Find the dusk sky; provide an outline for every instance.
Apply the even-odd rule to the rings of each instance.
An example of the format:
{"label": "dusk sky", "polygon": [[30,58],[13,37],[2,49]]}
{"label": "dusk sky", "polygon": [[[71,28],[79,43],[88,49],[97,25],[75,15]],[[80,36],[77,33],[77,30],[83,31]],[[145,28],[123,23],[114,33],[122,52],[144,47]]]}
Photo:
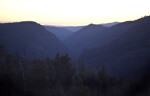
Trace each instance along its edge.
{"label": "dusk sky", "polygon": [[81,25],[86,25],[90,23],[98,24],[103,23],[115,22],[116,21],[120,22],[130,20],[134,20],[146,15],[150,15],[150,0],[0,0],[0,22],[9,22],[30,21],[35,21],[41,24],[54,25],[72,26]]}

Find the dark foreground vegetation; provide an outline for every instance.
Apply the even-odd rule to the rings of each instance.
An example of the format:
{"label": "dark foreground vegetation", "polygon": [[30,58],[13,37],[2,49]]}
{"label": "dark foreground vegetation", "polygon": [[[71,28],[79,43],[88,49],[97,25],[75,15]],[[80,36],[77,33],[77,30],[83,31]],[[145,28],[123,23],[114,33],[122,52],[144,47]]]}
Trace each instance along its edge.
{"label": "dark foreground vegetation", "polygon": [[104,64],[100,70],[99,70],[87,68],[84,64],[80,64],[77,68],[72,64],[68,55],[62,56],[61,57],[58,53],[54,59],[47,58],[45,59],[36,59],[32,60],[28,58],[23,58],[19,56],[15,55],[10,55],[1,45],[0,48],[0,96],[150,96],[150,80],[149,75],[145,73],[144,77],[138,80],[132,80],[124,78],[119,75],[111,75],[107,74],[107,72]]}

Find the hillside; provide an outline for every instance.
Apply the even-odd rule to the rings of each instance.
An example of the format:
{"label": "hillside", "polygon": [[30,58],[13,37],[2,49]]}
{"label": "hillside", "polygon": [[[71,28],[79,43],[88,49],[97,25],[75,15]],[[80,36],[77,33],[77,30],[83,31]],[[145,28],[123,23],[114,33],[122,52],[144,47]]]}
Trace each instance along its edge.
{"label": "hillside", "polygon": [[149,70],[150,64],[149,66],[150,60],[149,61],[150,53],[150,30],[150,26],[149,28],[150,22],[150,17],[146,17],[133,21],[132,22],[136,25],[132,27],[119,37],[108,44],[106,44],[103,46],[96,47],[92,49],[88,49],[84,50],[84,51],[80,57],[82,58],[83,62],[87,64],[89,67],[93,67],[100,68],[104,63],[106,66],[108,71],[112,74],[117,74],[119,73],[123,75],[124,76],[134,77],[138,76],[137,77],[141,75],[148,70]]}
{"label": "hillside", "polygon": [[22,56],[36,58],[34,57],[43,58],[48,56],[51,57],[55,56],[57,52],[60,52],[62,54],[66,53],[67,51],[63,44],[58,39],[55,35],[48,31],[42,26],[39,24],[35,22],[30,22],[30,21],[28,22],[24,22],[12,23],[8,23],[0,24],[0,44],[4,46],[10,53],[16,54],[16,53]]}
{"label": "hillside", "polygon": [[59,27],[49,26],[44,26],[46,29],[56,35],[57,37],[58,38],[62,41],[63,40],[72,34],[73,32],[67,29]]}
{"label": "hillside", "polygon": [[91,24],[85,27],[84,27],[80,30],[76,32],[64,40],[64,46],[65,44],[68,48],[69,49],[78,57],[81,52],[85,49],[88,48],[92,48],[105,45],[106,44],[110,42],[123,34],[130,28],[133,26],[134,26],[134,22],[130,21],[122,23],[112,26],[113,27],[105,27],[101,25],[97,25]]}
{"label": "hillside", "polygon": [[92,44],[96,34],[100,32],[105,29],[106,29],[106,27],[99,25],[89,24],[89,25],[84,27],[78,31],[74,33],[70,36],[64,40],[64,45],[66,45],[68,49],[69,49],[77,56],[79,55],[81,51],[85,48],[93,47]]}

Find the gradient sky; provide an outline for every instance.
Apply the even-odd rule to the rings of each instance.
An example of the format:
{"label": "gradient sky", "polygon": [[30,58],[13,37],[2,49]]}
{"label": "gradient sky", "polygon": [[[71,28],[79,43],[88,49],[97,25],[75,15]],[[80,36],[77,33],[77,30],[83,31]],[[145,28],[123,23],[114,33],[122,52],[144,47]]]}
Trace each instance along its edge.
{"label": "gradient sky", "polygon": [[98,24],[118,21],[120,22],[128,20],[132,20],[140,18],[141,16],[150,15],[150,0],[0,0],[0,22],[10,22],[29,21],[35,21],[41,24],[58,25],[63,25],[67,26],[72,25],[86,25],[90,23]]}

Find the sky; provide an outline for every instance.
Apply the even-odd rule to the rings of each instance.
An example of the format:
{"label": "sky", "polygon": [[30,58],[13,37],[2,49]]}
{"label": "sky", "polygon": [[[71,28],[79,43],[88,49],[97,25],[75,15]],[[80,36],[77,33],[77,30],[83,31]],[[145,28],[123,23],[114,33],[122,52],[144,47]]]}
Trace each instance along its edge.
{"label": "sky", "polygon": [[73,26],[86,25],[91,23],[96,24],[107,23],[116,21],[121,22],[130,20],[134,20],[146,15],[150,15],[150,0],[0,0],[0,22],[9,22],[30,21],[34,21],[39,23],[43,25],[54,25]]}

